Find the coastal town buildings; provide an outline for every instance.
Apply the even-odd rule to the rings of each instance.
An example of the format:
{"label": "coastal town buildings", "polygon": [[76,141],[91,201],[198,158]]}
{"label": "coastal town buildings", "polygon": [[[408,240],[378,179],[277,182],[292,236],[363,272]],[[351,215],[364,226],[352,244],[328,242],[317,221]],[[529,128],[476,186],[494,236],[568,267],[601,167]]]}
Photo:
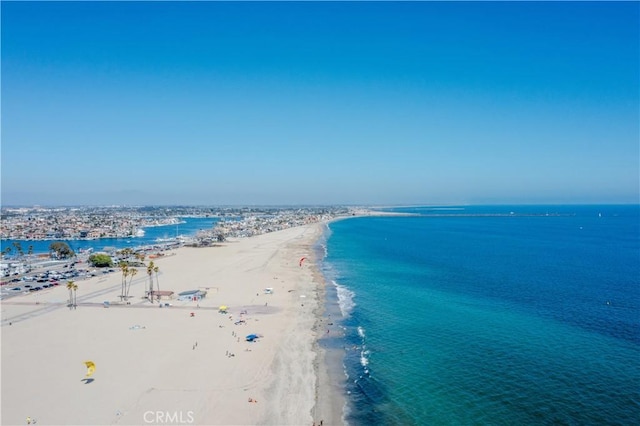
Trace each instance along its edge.
{"label": "coastal town buildings", "polygon": [[0,238],[18,240],[90,239],[107,238],[117,238],[139,236],[144,227],[167,225],[179,222],[175,217],[148,215],[141,212],[129,209],[107,208],[49,208],[36,207],[32,208],[3,208],[1,214]]}
{"label": "coastal town buildings", "polygon": [[217,217],[221,219],[213,229],[201,231],[196,237],[198,244],[220,241],[228,237],[243,238],[325,220],[340,216],[353,214],[353,208],[341,207],[169,207],[123,207],[119,206],[99,207],[37,207],[5,207],[1,209],[0,239],[24,241],[39,240],[72,240],[114,238],[126,238],[144,235],[144,228],[177,224],[185,217]]}

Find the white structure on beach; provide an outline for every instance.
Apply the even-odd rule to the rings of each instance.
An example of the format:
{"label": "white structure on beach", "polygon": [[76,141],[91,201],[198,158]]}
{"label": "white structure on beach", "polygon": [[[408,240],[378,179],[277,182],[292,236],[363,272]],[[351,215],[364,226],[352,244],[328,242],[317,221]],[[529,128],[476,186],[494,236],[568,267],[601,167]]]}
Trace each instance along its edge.
{"label": "white structure on beach", "polygon": [[178,300],[183,301],[198,301],[206,297],[207,292],[202,290],[187,290],[189,291],[185,291],[178,294]]}

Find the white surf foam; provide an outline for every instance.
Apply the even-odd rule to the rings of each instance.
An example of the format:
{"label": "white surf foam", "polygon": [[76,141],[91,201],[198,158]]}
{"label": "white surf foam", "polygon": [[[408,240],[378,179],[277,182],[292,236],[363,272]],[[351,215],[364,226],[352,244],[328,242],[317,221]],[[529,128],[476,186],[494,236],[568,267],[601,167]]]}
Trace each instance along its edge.
{"label": "white surf foam", "polygon": [[358,326],[357,329],[358,334],[364,341],[365,337],[365,329],[360,326]]}
{"label": "white surf foam", "polygon": [[356,305],[353,299],[355,295],[355,293],[345,287],[338,284],[334,281],[331,282],[336,286],[337,290],[338,304],[343,317],[347,317],[351,312]]}
{"label": "white surf foam", "polygon": [[371,353],[367,350],[362,350],[361,353],[360,359],[360,363],[364,368],[365,366],[365,372],[368,372],[367,367],[369,363],[368,355]]}

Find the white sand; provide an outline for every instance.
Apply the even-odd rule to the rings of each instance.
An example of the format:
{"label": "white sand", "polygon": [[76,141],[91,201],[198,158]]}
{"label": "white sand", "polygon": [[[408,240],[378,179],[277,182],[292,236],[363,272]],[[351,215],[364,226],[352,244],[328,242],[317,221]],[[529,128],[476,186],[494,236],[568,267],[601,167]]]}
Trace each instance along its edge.
{"label": "white sand", "polygon": [[[131,306],[115,306],[120,291],[121,271],[77,283],[78,308],[73,311],[66,307],[69,291],[63,286],[12,298],[2,304],[1,425],[26,424],[27,415],[43,425],[103,425],[188,424],[211,425],[311,425],[321,417],[326,425],[340,423],[341,408],[324,400],[315,410],[316,392],[325,392],[327,386],[316,389],[319,360],[315,351],[315,323],[321,308],[322,281],[316,271],[311,246],[320,234],[322,225],[315,224],[225,243],[222,247],[177,249],[174,255],[153,259],[158,267],[160,290],[182,291],[201,288],[209,292],[201,302],[171,300],[172,307],[160,308],[142,298],[148,278],[145,268],[140,268],[133,280]],[[85,379],[85,360],[95,361],[96,370],[88,384]],[[257,343],[246,342],[244,337],[252,333],[264,335]],[[229,315],[219,314],[217,307],[229,305]],[[233,325],[246,309],[245,324]],[[274,294],[264,294],[265,287],[274,287]],[[309,257],[300,268],[299,259],[304,256]],[[111,307],[103,308],[102,301],[111,301]]]}

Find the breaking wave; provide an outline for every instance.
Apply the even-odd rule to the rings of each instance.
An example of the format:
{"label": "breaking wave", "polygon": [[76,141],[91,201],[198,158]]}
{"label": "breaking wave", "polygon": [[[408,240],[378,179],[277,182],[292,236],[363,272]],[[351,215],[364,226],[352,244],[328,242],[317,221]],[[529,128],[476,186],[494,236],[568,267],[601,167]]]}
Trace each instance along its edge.
{"label": "breaking wave", "polygon": [[349,316],[353,309],[356,305],[354,299],[355,293],[345,287],[338,284],[334,281],[331,282],[336,286],[338,299],[338,304],[343,317]]}

